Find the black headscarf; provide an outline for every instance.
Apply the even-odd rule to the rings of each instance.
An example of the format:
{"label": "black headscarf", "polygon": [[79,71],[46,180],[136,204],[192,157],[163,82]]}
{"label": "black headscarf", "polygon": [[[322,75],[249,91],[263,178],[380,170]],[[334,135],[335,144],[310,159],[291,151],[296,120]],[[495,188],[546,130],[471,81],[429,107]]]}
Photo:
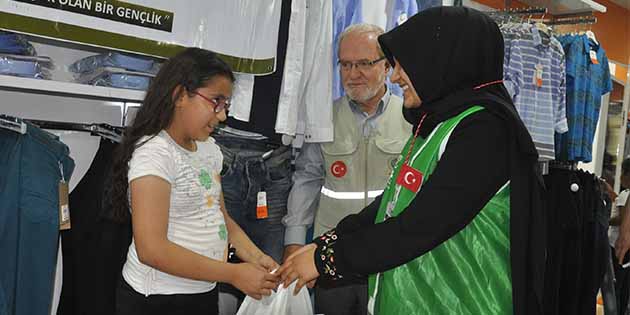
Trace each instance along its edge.
{"label": "black headscarf", "polygon": [[426,113],[427,117],[419,133],[425,137],[438,123],[457,115],[471,106],[479,105],[503,120],[509,134],[509,174],[511,182],[510,249],[513,304],[514,315],[542,314],[542,300],[544,276],[546,243],[544,205],[542,200],[543,184],[537,165],[538,155],[530,135],[520,118],[503,84],[494,84],[475,89],[484,84],[502,79],[504,49],[503,38],[497,24],[482,12],[463,7],[437,7],[420,12],[402,25],[379,37],[379,42],[386,56],[393,66],[396,59],[408,75],[423,104],[419,108],[403,110],[406,119],[416,127],[421,116]]}

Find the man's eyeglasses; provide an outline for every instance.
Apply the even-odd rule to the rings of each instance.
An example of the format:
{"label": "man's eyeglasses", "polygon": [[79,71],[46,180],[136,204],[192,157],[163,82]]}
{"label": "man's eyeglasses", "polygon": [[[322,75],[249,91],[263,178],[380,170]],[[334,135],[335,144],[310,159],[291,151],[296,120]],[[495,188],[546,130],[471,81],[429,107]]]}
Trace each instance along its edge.
{"label": "man's eyeglasses", "polygon": [[221,97],[216,97],[211,99],[203,95],[198,92],[194,91],[193,93],[199,96],[213,105],[215,114],[216,113],[218,113],[224,110],[228,111],[231,104],[231,100],[229,98]]}
{"label": "man's eyeglasses", "polygon": [[355,62],[345,61],[339,60],[338,63],[343,71],[351,71],[352,68],[355,67],[360,71],[365,71],[369,70],[377,63],[381,61],[386,59],[386,57],[381,57],[372,61],[366,60]]}

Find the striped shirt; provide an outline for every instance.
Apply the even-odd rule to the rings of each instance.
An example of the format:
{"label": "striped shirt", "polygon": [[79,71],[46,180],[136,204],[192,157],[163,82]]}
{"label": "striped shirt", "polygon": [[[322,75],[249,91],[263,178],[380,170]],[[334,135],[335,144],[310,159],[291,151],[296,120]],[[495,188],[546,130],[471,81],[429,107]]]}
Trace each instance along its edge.
{"label": "striped shirt", "polygon": [[568,132],[566,113],[565,61],[563,49],[559,41],[548,34],[540,31],[535,25],[525,23],[509,28],[504,28],[505,47],[504,74],[504,83],[511,95],[518,112],[529,131],[538,150],[540,160],[551,160],[555,159],[554,142],[554,134]]}

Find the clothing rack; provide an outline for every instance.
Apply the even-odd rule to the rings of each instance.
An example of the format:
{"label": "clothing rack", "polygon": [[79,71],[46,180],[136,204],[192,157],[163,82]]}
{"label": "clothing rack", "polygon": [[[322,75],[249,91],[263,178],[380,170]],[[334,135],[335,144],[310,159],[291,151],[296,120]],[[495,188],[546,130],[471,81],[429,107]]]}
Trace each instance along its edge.
{"label": "clothing rack", "polygon": [[577,170],[577,162],[569,161],[549,161],[549,168],[552,169],[556,169],[573,170]]}
{"label": "clothing rack", "polygon": [[593,16],[587,16],[587,17],[565,18],[555,18],[552,20],[544,22],[546,24],[551,26],[552,25],[568,25],[589,24],[593,24],[597,23],[597,18]]}
{"label": "clothing rack", "polygon": [[541,15],[547,14],[548,11],[547,8],[541,7],[537,7],[533,8],[513,9],[508,9],[493,11],[486,12],[486,14],[493,15]]}
{"label": "clothing rack", "polygon": [[90,132],[91,135],[99,136],[117,143],[121,141],[124,128],[122,127],[117,127],[102,123],[98,124],[94,123],[89,124],[83,123],[53,121],[29,119],[24,119],[8,115],[0,114],[0,128],[11,130],[23,134],[25,134],[27,130],[27,126],[26,122],[33,124],[43,129],[62,130]]}
{"label": "clothing rack", "polygon": [[90,123],[92,124],[83,123],[65,122],[41,120],[27,119],[23,120],[38,126],[43,129],[62,130],[77,131],[90,132],[90,135],[99,136],[118,143],[121,141],[124,128],[122,127],[117,127],[102,123]]}
{"label": "clothing rack", "polygon": [[547,8],[543,7],[537,7],[533,8],[513,9],[497,10],[499,11],[490,11],[485,13],[495,20],[500,23],[508,22],[512,22],[513,17],[517,17],[517,19],[521,19],[521,22],[524,22],[526,17],[529,16],[527,19],[528,21],[534,15],[542,15],[544,19],[544,17],[548,12]]}

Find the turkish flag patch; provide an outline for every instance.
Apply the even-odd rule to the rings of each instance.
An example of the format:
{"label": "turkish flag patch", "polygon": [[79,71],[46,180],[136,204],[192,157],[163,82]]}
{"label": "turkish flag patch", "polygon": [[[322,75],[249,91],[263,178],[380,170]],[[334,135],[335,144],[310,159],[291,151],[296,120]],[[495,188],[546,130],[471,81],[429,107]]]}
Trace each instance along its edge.
{"label": "turkish flag patch", "polygon": [[403,164],[401,168],[398,176],[396,180],[397,184],[413,192],[418,192],[419,189],[422,183],[423,178],[423,174],[419,171],[413,168],[406,164]]}
{"label": "turkish flag patch", "polygon": [[330,170],[333,176],[339,178],[344,177],[347,172],[347,167],[343,161],[336,161],[331,165]]}

